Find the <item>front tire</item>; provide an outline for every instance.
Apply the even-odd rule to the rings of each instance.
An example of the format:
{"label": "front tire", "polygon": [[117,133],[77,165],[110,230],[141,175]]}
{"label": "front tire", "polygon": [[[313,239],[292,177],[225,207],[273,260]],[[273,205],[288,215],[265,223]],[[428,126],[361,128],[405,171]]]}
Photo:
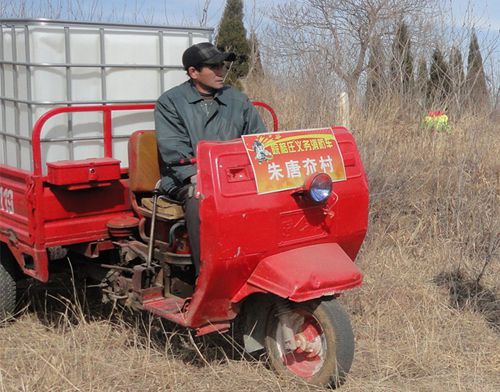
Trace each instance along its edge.
{"label": "front tire", "polygon": [[354,352],[354,337],[348,315],[336,300],[328,301],[311,301],[303,303],[280,302],[272,307],[268,315],[266,328],[265,347],[271,366],[279,373],[285,375],[292,375],[309,383],[320,386],[339,386],[343,383],[352,363]]}
{"label": "front tire", "polygon": [[3,249],[1,249],[0,270],[0,322],[6,319],[10,316],[14,314],[16,305],[16,280],[12,270],[8,269],[9,263],[12,259],[11,255]]}

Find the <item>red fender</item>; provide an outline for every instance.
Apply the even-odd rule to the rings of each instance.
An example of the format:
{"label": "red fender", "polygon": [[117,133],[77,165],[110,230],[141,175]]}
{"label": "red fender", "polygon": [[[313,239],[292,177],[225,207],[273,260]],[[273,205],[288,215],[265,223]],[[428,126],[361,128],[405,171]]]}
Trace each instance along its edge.
{"label": "red fender", "polygon": [[264,258],[258,265],[246,283],[233,298],[232,302],[237,303],[252,293],[261,292],[267,292],[297,302],[302,302],[328,295],[333,295],[342,291],[359,286],[362,281],[362,274],[356,265],[337,243],[324,243],[294,249]]}

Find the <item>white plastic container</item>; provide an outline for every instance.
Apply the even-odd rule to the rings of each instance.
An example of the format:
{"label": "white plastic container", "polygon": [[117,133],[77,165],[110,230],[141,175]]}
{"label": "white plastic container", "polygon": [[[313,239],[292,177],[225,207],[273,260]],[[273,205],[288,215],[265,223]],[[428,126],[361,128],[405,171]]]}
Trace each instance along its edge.
{"label": "white plastic container", "polygon": [[[31,135],[33,125],[42,114],[55,107],[71,105],[154,102],[162,92],[184,81],[186,77],[181,61],[182,52],[192,44],[212,40],[213,29],[136,25],[83,23],[47,20],[0,20],[0,163],[26,170],[32,170]],[[102,127],[102,113],[79,113],[70,115],[59,115],[47,123],[42,134],[42,156],[44,172],[46,162],[70,159],[79,159],[103,156]],[[127,136],[137,129],[154,129],[152,111],[144,112],[120,112],[113,115],[113,155],[122,162],[122,167],[128,166],[127,153]]]}

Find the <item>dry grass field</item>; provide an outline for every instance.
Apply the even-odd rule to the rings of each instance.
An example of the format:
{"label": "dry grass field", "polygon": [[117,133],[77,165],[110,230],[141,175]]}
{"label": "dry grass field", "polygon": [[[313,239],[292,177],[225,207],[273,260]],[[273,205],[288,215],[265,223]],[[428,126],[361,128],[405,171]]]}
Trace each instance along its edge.
{"label": "dry grass field", "polygon": [[[468,391],[495,392],[500,390],[500,319],[499,204],[500,166],[499,125],[484,116],[450,117],[451,129],[447,134],[420,128],[420,113],[402,114],[388,106],[371,116],[353,116],[352,127],[369,177],[371,201],[369,231],[357,261],[366,277],[362,288],[345,294],[343,301],[351,316],[356,338],[355,364],[342,391]],[[245,358],[229,335],[194,340],[188,332],[144,315],[139,317],[101,306],[89,300],[72,306],[63,296],[72,297],[71,281],[66,281],[68,290],[32,288],[25,299],[28,306],[15,322],[5,322],[0,328],[0,391],[315,391],[321,389],[278,378],[261,362]],[[282,120],[284,129],[329,125],[333,120],[326,107],[311,111],[298,95],[285,96],[277,90],[250,86],[250,95],[274,105]]]}

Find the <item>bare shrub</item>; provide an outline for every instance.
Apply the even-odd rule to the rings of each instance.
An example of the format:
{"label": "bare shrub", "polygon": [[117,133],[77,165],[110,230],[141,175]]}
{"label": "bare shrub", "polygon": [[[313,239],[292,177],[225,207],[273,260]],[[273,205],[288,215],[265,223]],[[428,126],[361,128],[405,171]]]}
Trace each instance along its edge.
{"label": "bare shrub", "polygon": [[275,7],[270,13],[274,23],[270,29],[268,42],[277,59],[286,58],[293,63],[304,64],[304,57],[315,56],[315,69],[324,68],[343,81],[352,106],[357,100],[357,95],[360,79],[365,71],[368,49],[380,37],[387,37],[393,28],[394,22],[403,17],[415,19],[422,17],[431,9],[432,2],[424,0],[383,0],[369,1],[359,0],[353,1],[337,0],[333,1],[321,0],[307,0],[299,2],[290,2]]}

